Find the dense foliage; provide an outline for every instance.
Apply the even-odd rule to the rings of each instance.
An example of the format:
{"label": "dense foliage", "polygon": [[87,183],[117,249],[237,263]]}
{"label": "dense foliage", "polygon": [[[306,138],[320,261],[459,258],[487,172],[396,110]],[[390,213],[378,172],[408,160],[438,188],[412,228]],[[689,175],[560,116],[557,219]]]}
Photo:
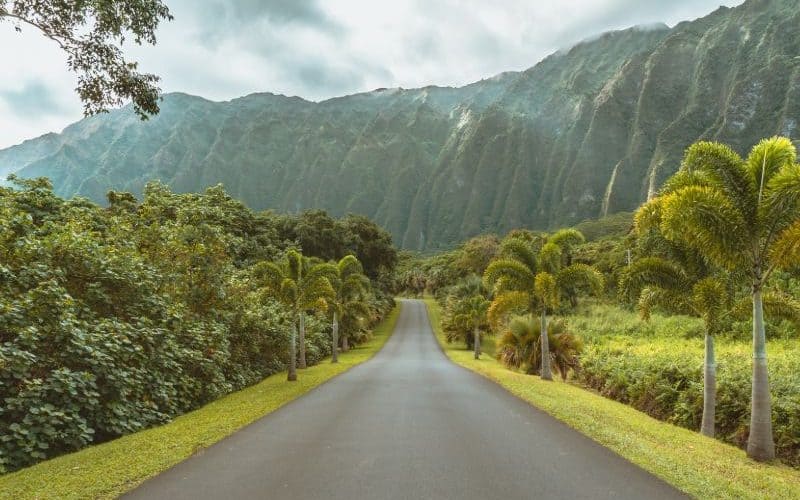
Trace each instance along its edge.
{"label": "dense foliage", "polygon": [[[141,203],[128,193],[110,192],[107,209],[81,199],[65,200],[54,195],[48,180],[17,181],[17,188],[0,188],[0,400],[0,470],[12,470],[37,461],[158,424],[229,392],[246,386],[286,367],[296,312],[268,290],[256,272],[259,266],[302,248],[318,259],[337,258],[353,253],[376,278],[362,297],[367,310],[358,328],[370,328],[390,305],[381,276],[391,275],[397,257],[388,234],[367,220],[353,217],[335,220],[322,213],[282,216],[253,212],[215,186],[202,194],[174,194],[161,184],[148,184]],[[331,353],[329,315],[322,311],[305,315],[305,354],[310,365]],[[310,233],[333,223],[345,242],[333,252],[315,256]]]}
{"label": "dense foliage", "polygon": [[[699,430],[733,444],[744,447],[751,433],[751,417],[753,354],[746,354],[753,339],[753,290],[762,290],[763,328],[771,364],[768,370],[770,389],[757,391],[761,402],[765,393],[773,399],[771,420],[777,456],[794,465],[800,465],[800,432],[796,416],[798,394],[796,374],[800,357],[796,336],[800,323],[800,273],[796,263],[800,214],[797,192],[799,170],[792,142],[776,137],[758,143],[744,160],[729,148],[715,143],[699,143],[691,147],[679,172],[638,215],[624,214],[577,225],[591,236],[584,240],[568,230],[551,235],[516,229],[500,240],[492,236],[476,238],[451,251],[424,258],[403,254],[397,285],[417,294],[423,289],[433,294],[442,305],[442,326],[450,341],[471,343],[469,332],[456,321],[473,293],[492,294],[494,301],[486,316],[496,356],[510,368],[531,374],[540,370],[542,348],[537,345],[541,329],[529,316],[514,316],[541,307],[547,287],[537,287],[537,277],[548,265],[552,271],[587,265],[603,274],[605,288],[590,308],[576,306],[579,289],[573,277],[564,277],[546,310],[560,319],[551,326],[570,335],[562,348],[567,354],[562,375],[666,421]],[[478,290],[473,282],[477,266],[495,288]],[[551,363],[558,364],[558,337],[548,332]],[[719,191],[717,203],[701,198]],[[754,283],[752,272],[765,271]],[[756,352],[763,352],[764,343],[756,344]],[[546,249],[554,241],[559,248]]]}
{"label": "dense foliage", "polygon": [[[580,360],[581,366],[575,379],[605,396],[630,405],[656,418],[695,430],[700,428],[703,406],[703,328],[701,320],[682,316],[667,316],[657,313],[645,324],[634,313],[609,305],[593,305],[568,318],[571,327],[583,336],[586,346]],[[751,384],[751,356],[749,344],[737,334],[729,333],[720,338],[717,345],[717,380],[716,437],[743,448],[747,441]],[[785,339],[778,337],[776,327],[769,343],[771,389],[773,400],[773,421],[777,455],[789,464],[800,466],[800,413],[798,407],[800,388],[797,383],[797,374],[800,370],[800,351],[795,333]]]}

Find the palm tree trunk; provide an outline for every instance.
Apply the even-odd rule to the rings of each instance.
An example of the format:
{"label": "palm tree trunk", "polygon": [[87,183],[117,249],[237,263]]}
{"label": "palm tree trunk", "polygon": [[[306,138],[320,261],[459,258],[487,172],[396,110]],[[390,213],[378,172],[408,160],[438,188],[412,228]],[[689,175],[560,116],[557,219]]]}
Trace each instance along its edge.
{"label": "palm tree trunk", "polygon": [[765,461],[773,459],[775,456],[771,414],[771,401],[768,378],[765,334],[763,319],[763,304],[760,284],[753,286],[753,366],[750,431],[747,448],[747,455],[754,460]]}
{"label": "palm tree trunk", "polygon": [[291,339],[290,344],[289,363],[288,374],[288,381],[297,381],[296,362],[296,325],[294,325],[292,329]]}
{"label": "palm tree trunk", "polygon": [[713,336],[706,332],[705,339],[704,383],[704,388],[703,411],[701,427],[701,433],[706,436],[714,438],[715,432],[715,415],[716,393],[716,367]]}
{"label": "palm tree trunk", "polygon": [[348,338],[346,335],[342,337],[342,351],[345,352],[349,351],[349,347]]}
{"label": "palm tree trunk", "polygon": [[549,337],[548,339],[546,310],[544,307],[541,314],[541,330],[540,334],[541,342],[541,379],[546,380],[552,380],[552,374],[550,364]]}
{"label": "palm tree trunk", "polygon": [[333,314],[332,337],[332,363],[338,363],[338,326],[337,315],[335,311]]}
{"label": "palm tree trunk", "polygon": [[481,350],[480,337],[480,332],[477,326],[474,329],[474,335],[473,339],[474,343],[474,359],[480,359]]}
{"label": "palm tree trunk", "polygon": [[301,310],[299,321],[300,326],[299,333],[299,361],[298,366],[301,370],[307,368],[306,360],[305,337],[305,325],[304,314]]}

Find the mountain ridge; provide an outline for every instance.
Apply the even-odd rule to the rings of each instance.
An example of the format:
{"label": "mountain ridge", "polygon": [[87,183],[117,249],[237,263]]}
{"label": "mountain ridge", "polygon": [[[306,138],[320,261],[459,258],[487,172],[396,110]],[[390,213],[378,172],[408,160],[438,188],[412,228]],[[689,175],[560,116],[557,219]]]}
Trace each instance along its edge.
{"label": "mountain ridge", "polygon": [[481,232],[502,232],[518,227],[545,229],[636,207],[678,167],[684,148],[698,139],[722,140],[742,153],[760,138],[781,133],[797,141],[800,118],[800,44],[800,7],[795,0],[749,0],[735,8],[722,7],[704,17],[673,26],[636,27],[604,33],[552,54],[525,71],[503,73],[460,87],[428,86],[416,89],[381,89],[317,101],[265,92],[219,102],[179,93],[165,95],[161,113],[143,125],[128,109],[80,120],[59,134],[52,134],[0,151],[0,175],[13,171],[24,177],[47,175],[61,196],[80,194],[101,202],[109,188],[139,192],[146,181],[158,178],[179,191],[196,191],[221,181],[231,193],[256,209],[299,210],[322,207],[335,215],[354,212],[369,216],[388,229],[403,248],[442,249]]}

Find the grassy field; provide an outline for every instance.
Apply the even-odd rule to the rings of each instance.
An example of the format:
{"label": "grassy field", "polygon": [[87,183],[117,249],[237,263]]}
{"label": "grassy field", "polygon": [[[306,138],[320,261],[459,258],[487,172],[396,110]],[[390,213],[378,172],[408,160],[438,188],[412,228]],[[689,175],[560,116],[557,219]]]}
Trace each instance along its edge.
{"label": "grassy field", "polygon": [[734,498],[738,499],[789,498],[800,498],[800,471],[781,465],[760,464],[747,459],[742,450],[683,428],[658,421],[626,405],[604,398],[585,389],[561,381],[543,382],[537,377],[511,371],[489,356],[483,356],[481,360],[474,360],[471,352],[460,345],[447,345],[440,327],[440,310],[434,299],[427,299],[428,310],[439,341],[451,360],[494,381],[515,395],[550,414],[603,445],[690,495],[700,498]]}
{"label": "grassy field", "polygon": [[378,328],[370,341],[346,353],[339,354],[339,364],[332,364],[327,360],[299,372],[297,383],[287,383],[285,372],[270,376],[258,384],[215,401],[195,411],[186,414],[165,425],[126,436],[119,439],[56,458],[5,476],[0,477],[0,499],[29,499],[114,498],[152,477],[273,411],[346,370],[372,357],[384,344],[391,334],[399,314],[399,304]]}

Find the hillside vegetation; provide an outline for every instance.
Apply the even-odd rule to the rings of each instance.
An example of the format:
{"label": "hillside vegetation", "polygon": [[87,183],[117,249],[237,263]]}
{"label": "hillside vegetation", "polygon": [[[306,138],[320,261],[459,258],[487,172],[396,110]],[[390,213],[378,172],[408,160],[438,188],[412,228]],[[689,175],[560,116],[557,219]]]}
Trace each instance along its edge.
{"label": "hillside vegetation", "polygon": [[165,95],[159,116],[143,124],[130,109],[82,120],[59,134],[50,134],[0,152],[0,174],[16,172],[25,177],[49,176],[60,196],[82,195],[101,203],[108,188],[140,193],[148,181],[158,178],[177,192],[198,192],[221,181],[233,196],[257,210],[268,208],[292,212],[322,207],[338,217],[349,212],[367,215],[389,231],[401,247],[418,250],[439,250],[484,232],[505,233],[516,228],[548,229],[620,211],[631,211],[676,170],[685,147],[699,139],[721,140],[742,154],[762,137],[778,134],[797,140],[800,134],[800,8],[795,0],[748,0],[737,8],[721,8],[701,19],[676,25],[639,27],[605,34],[551,55],[525,72],[506,73],[459,88],[384,89],[313,103],[300,98],[260,93],[221,103],[182,94]]}

